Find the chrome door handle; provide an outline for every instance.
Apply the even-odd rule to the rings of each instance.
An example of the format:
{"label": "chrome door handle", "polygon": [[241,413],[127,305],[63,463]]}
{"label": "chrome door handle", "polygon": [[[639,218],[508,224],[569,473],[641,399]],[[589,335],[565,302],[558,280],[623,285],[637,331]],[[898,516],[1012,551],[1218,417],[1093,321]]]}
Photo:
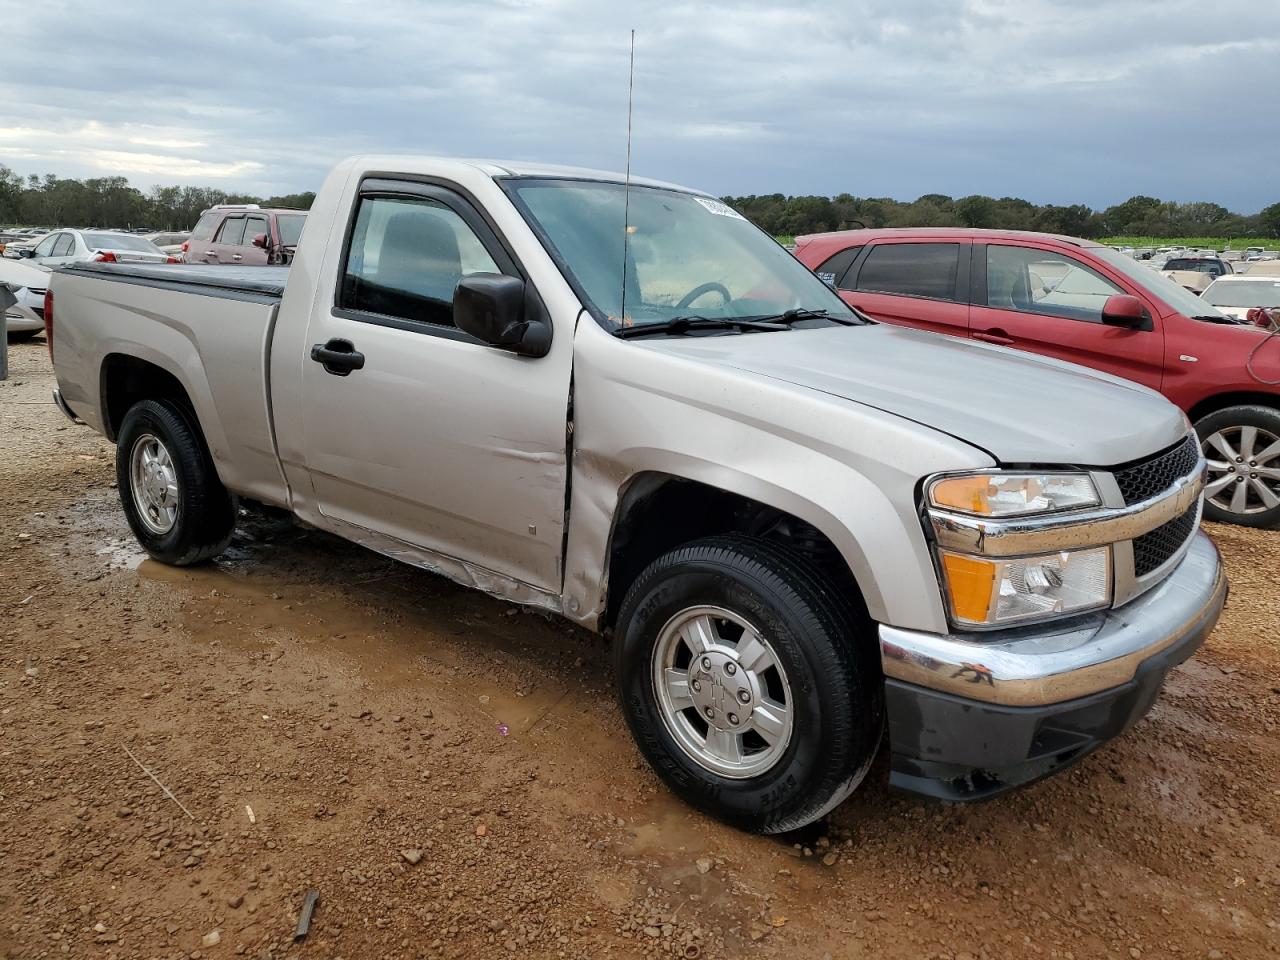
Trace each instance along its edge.
{"label": "chrome door handle", "polygon": [[204,255],[207,256],[214,256],[216,255],[216,251],[214,250],[207,250]]}
{"label": "chrome door handle", "polygon": [[243,259],[242,255],[236,254],[232,256],[232,260],[236,261],[240,261]]}

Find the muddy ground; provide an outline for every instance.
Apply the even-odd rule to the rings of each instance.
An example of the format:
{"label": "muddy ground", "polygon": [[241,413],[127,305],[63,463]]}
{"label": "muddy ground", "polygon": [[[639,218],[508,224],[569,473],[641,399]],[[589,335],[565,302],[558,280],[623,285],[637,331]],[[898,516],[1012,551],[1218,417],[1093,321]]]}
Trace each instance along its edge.
{"label": "muddy ground", "polygon": [[[889,794],[883,757],[861,790],[822,825],[800,837],[760,838],[731,831],[676,803],[638,757],[612,698],[606,647],[601,640],[317,533],[266,520],[246,521],[227,557],[202,569],[165,569],[137,551],[118,508],[111,447],[86,429],[68,424],[49,401],[53,378],[42,342],[13,346],[11,381],[0,384],[0,957],[511,957],[1242,958],[1280,955],[1280,687],[1277,670],[1280,534],[1213,527],[1234,583],[1229,609],[1205,649],[1174,674],[1153,713],[1132,731],[1061,777],[981,806],[947,806]],[[300,903],[310,888],[321,895],[308,939],[291,942]]]}

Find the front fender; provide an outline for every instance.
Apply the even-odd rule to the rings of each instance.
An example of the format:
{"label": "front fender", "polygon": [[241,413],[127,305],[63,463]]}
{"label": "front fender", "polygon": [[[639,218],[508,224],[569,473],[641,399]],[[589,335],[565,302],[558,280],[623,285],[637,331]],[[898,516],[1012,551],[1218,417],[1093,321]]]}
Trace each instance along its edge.
{"label": "front fender", "polygon": [[698,482],[766,504],[812,524],[836,546],[857,582],[871,616],[881,623],[942,632],[947,625],[931,556],[916,504],[918,482],[930,473],[991,465],[988,455],[954,438],[887,413],[804,388],[616,340],[597,329],[577,336],[573,465],[565,569],[565,613],[591,627],[597,626],[605,609],[610,543],[618,511],[629,485],[641,474],[658,473]]}

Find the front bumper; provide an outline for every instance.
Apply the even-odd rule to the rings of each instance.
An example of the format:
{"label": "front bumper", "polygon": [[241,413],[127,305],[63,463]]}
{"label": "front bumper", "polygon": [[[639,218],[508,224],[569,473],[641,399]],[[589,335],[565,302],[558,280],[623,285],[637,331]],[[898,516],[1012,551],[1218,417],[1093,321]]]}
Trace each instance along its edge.
{"label": "front bumper", "polygon": [[1065,622],[991,633],[938,635],[880,626],[892,762],[891,785],[907,791],[952,800],[984,799],[1051,774],[1076,761],[1141,718],[1152,707],[1169,669],[1191,656],[1216,624],[1228,590],[1217,549],[1207,535],[1200,531],[1175,569],[1156,587],[1122,607]]}

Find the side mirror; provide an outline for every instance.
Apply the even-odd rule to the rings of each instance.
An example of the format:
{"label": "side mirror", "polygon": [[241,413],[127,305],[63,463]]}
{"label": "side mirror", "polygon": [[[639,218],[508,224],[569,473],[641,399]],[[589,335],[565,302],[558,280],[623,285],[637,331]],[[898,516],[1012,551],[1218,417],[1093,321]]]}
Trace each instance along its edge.
{"label": "side mirror", "polygon": [[462,278],[454,289],[453,314],[455,326],[491,346],[506,349],[523,356],[542,357],[549,353],[552,337],[552,328],[541,319],[526,319],[526,288],[523,280],[499,274],[477,273]]}
{"label": "side mirror", "polygon": [[1101,316],[1102,322],[1107,325],[1135,329],[1141,327],[1145,321],[1145,313],[1143,305],[1139,299],[1131,295],[1117,294],[1109,297],[1104,303]]}
{"label": "side mirror", "polygon": [[34,248],[26,247],[28,248],[19,248],[17,251],[18,258],[32,258],[34,255]]}
{"label": "side mirror", "polygon": [[268,246],[268,237],[266,233],[253,236],[252,241],[252,245],[259,248],[266,249]]}

